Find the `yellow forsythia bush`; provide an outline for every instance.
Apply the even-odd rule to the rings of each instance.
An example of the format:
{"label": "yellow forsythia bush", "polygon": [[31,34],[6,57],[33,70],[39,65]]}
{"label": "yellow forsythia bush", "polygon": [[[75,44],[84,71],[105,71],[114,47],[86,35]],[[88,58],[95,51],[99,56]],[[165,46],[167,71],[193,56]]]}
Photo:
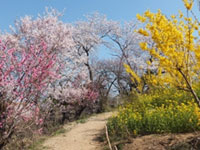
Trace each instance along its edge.
{"label": "yellow forsythia bush", "polygon": [[176,15],[172,15],[168,17],[160,11],[159,9],[157,13],[154,13],[149,10],[146,11],[142,14],[137,14],[137,19],[144,24],[144,27],[137,30],[138,33],[151,39],[154,44],[149,44],[148,41],[141,41],[140,45],[141,49],[148,52],[151,57],[151,61],[148,61],[148,64],[158,68],[156,74],[149,73],[152,84],[162,85],[166,85],[189,92],[193,95],[194,99],[200,107],[200,100],[195,91],[195,84],[200,78],[200,74],[199,70],[200,66],[200,47],[199,43],[200,37],[200,26],[199,22],[196,17],[193,17],[192,7],[195,0],[183,0],[183,2],[187,11],[187,14],[182,13],[181,11]]}

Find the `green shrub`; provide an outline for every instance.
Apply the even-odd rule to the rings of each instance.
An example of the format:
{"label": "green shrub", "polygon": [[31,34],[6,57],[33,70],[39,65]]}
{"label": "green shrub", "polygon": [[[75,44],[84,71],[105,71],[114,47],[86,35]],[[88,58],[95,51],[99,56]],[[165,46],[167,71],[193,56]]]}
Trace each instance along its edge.
{"label": "green shrub", "polygon": [[191,132],[196,130],[200,130],[200,110],[196,103],[192,99],[191,101],[191,96],[184,92],[174,90],[170,89],[162,89],[163,95],[159,94],[159,89],[150,94],[141,95],[137,96],[137,99],[134,99],[132,103],[126,105],[120,108],[118,114],[110,119],[108,123],[109,134],[118,137],[125,138],[129,135],[134,136],[140,134],[140,135],[160,133],[176,133]]}

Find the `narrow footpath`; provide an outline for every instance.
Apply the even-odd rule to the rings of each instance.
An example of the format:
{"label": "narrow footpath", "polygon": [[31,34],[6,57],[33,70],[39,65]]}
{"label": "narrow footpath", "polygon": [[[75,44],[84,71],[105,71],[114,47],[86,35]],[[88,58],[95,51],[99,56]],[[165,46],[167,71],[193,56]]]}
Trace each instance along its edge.
{"label": "narrow footpath", "polygon": [[48,150],[102,150],[102,147],[98,141],[97,138],[100,133],[104,128],[108,118],[112,116],[113,113],[111,112],[107,112],[109,113],[104,113],[93,116],[90,118],[84,123],[73,123],[69,125],[65,125],[64,128],[67,130],[66,133],[61,134],[57,136],[50,138],[45,141],[43,145]]}

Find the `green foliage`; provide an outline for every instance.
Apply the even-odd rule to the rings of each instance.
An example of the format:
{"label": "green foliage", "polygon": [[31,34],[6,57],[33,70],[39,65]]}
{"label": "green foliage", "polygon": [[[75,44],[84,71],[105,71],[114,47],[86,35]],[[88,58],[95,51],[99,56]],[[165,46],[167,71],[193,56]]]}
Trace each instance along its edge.
{"label": "green foliage", "polygon": [[44,150],[49,148],[42,145],[46,139],[45,137],[42,137],[37,140],[38,141],[33,142],[33,143],[29,148],[29,150]]}
{"label": "green foliage", "polygon": [[167,89],[155,89],[148,94],[138,95],[133,98],[131,103],[127,104],[123,107],[119,108],[118,114],[110,119],[108,123],[109,134],[114,137],[118,137],[125,138],[128,136],[133,136],[149,134],[158,133],[178,133],[191,132],[196,130],[200,130],[200,110],[196,103],[192,100],[192,96],[186,92],[165,88]]}
{"label": "green foliage", "polygon": [[58,136],[56,135],[62,134],[66,132],[66,129],[62,127],[63,128],[60,128],[54,132],[53,131],[52,136]]}
{"label": "green foliage", "polygon": [[78,123],[85,123],[87,120],[87,118],[82,118],[78,120],[75,121]]}

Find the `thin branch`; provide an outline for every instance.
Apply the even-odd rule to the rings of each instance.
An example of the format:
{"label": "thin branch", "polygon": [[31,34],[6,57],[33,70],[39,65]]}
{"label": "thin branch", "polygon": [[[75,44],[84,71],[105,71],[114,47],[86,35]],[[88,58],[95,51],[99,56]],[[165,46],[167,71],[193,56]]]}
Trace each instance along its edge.
{"label": "thin branch", "polygon": [[181,74],[186,82],[186,83],[188,87],[188,88],[192,94],[195,100],[199,107],[200,107],[200,101],[197,95],[193,89],[191,85],[186,76],[180,68],[178,68],[178,70]]}
{"label": "thin branch", "polygon": [[119,150],[118,149],[116,145],[114,146],[115,150]]}
{"label": "thin branch", "polygon": [[107,127],[107,125],[105,125],[106,135],[107,140],[109,147],[110,150],[112,150],[112,148],[109,137]]}

